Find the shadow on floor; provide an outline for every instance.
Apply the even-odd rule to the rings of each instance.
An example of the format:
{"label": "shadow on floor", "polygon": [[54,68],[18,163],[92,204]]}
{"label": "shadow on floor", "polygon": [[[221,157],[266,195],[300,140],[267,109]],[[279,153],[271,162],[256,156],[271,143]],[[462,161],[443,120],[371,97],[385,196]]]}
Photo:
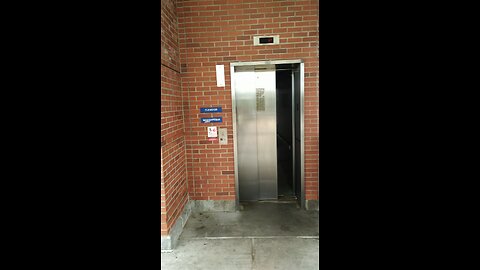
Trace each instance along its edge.
{"label": "shadow on floor", "polygon": [[318,269],[319,243],[318,212],[299,209],[296,203],[254,202],[256,203],[242,203],[244,210],[235,212],[224,212],[192,213],[180,237],[177,248],[169,253],[162,253],[162,269],[172,270],[179,269],[312,269]]}

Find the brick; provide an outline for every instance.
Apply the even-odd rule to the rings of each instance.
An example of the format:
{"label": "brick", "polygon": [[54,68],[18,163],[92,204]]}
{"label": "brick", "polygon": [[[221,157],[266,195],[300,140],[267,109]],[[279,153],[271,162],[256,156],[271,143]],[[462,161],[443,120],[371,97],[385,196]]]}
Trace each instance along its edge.
{"label": "brick", "polygon": [[[305,176],[306,198],[316,199],[318,168],[318,71],[319,67],[318,54],[318,1],[281,1],[267,0],[263,1],[219,0],[201,1],[167,0],[162,2],[161,64],[162,96],[161,129],[162,133],[161,161],[162,165],[161,178],[161,213],[163,217],[161,225],[161,233],[165,236],[181,213],[186,202],[193,199],[228,200],[235,200],[234,154],[232,144],[220,146],[207,140],[206,129],[208,125],[200,123],[199,108],[203,106],[223,106],[223,123],[216,126],[228,128],[229,142],[233,142],[233,126],[229,63],[236,61],[246,61],[286,59],[303,59],[305,63],[305,108]],[[280,45],[253,46],[252,36],[280,34]],[[226,87],[216,87],[215,64],[225,64]],[[178,72],[173,71],[163,66],[171,67]],[[212,116],[218,114],[206,114]]]}
{"label": "brick", "polygon": [[276,49],[272,51],[274,52],[272,53],[286,53],[286,49]]}

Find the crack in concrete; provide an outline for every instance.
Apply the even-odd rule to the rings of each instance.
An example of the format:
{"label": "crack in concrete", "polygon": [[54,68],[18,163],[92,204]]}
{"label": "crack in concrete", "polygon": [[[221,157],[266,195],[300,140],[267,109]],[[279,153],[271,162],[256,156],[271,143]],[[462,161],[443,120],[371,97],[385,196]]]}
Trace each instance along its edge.
{"label": "crack in concrete", "polygon": [[181,238],[188,240],[188,239],[197,240],[207,239],[210,240],[216,240],[237,239],[286,239],[290,238],[305,239],[319,239],[319,236],[233,236],[231,237],[197,237]]}
{"label": "crack in concrete", "polygon": [[255,269],[255,249],[254,242],[254,238],[251,238],[252,242],[251,240],[252,248],[252,252],[251,256],[252,254],[251,258],[252,256],[252,269]]}

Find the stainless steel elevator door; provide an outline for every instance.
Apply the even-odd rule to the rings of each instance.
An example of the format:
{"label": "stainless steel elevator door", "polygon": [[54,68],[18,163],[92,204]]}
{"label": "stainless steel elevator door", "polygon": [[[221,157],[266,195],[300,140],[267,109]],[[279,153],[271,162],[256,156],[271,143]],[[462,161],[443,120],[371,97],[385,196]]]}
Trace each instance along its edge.
{"label": "stainless steel elevator door", "polygon": [[235,91],[237,126],[237,147],[239,190],[240,200],[249,201],[271,199],[277,199],[277,185],[276,120],[275,65],[264,65],[262,66],[238,67],[235,72]]}
{"label": "stainless steel elevator door", "polygon": [[241,200],[251,201],[259,198],[258,176],[257,159],[257,131],[255,93],[255,75],[253,67],[242,68],[235,74],[236,78],[235,93],[237,121],[237,147],[239,195]]}

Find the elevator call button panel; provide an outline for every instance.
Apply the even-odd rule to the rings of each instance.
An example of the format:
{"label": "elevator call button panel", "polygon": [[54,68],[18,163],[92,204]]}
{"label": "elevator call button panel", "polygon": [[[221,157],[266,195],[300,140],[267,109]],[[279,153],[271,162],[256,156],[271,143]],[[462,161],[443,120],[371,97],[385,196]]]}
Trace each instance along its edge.
{"label": "elevator call button panel", "polygon": [[228,142],[227,132],[227,128],[220,128],[218,129],[219,137],[219,144],[224,145],[226,145]]}

